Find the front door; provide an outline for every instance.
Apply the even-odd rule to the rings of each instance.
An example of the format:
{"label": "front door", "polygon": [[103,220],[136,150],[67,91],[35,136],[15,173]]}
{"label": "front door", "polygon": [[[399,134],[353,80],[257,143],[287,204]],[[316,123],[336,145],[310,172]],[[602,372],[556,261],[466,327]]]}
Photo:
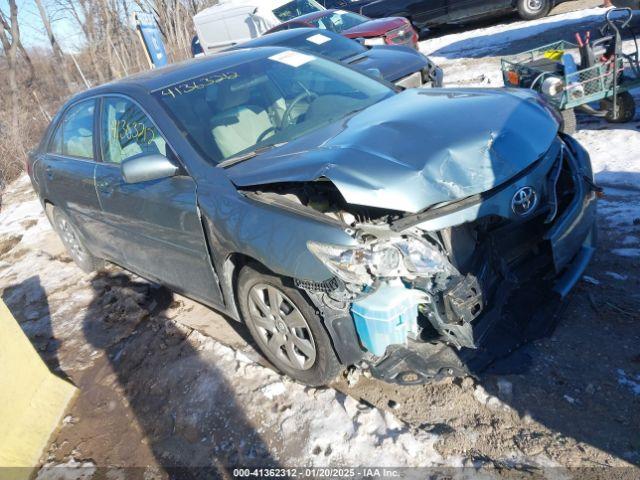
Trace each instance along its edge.
{"label": "front door", "polygon": [[447,0],[408,0],[410,1],[400,2],[397,6],[403,8],[407,11],[398,12],[408,16],[412,19],[413,24],[421,27],[432,24],[438,24],[446,21],[448,9]]}
{"label": "front door", "polygon": [[121,164],[128,159],[156,154],[162,154],[179,165],[178,159],[153,122],[138,105],[128,98],[117,96],[107,96],[102,101],[100,123],[100,141],[102,162],[97,165],[95,179],[98,196],[109,235],[104,241],[111,243],[118,256],[115,261],[139,274],[159,281],[177,291],[187,293],[197,299],[215,305],[222,305],[222,297],[208,253],[207,245],[197,205],[196,184],[184,171],[173,177],[127,185],[122,176]]}
{"label": "front door", "polygon": [[449,21],[454,22],[488,14],[494,12],[498,12],[508,7],[510,4],[510,0],[448,0],[449,8]]}

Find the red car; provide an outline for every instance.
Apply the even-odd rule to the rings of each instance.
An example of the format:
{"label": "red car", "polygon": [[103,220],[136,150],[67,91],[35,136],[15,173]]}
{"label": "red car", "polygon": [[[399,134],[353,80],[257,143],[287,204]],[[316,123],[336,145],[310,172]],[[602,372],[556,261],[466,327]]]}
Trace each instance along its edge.
{"label": "red car", "polygon": [[273,28],[264,34],[267,34],[283,30],[298,28],[316,28],[329,30],[341,34],[346,37],[355,39],[360,38],[364,39],[364,44],[368,46],[379,45],[403,45],[418,49],[418,34],[407,19],[400,17],[392,17],[373,19],[348,11],[331,9],[301,15]]}

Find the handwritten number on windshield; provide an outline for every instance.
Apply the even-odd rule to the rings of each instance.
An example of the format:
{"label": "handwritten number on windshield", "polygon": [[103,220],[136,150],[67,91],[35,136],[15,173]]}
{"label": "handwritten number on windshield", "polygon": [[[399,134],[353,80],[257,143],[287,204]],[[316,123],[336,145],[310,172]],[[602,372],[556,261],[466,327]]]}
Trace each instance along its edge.
{"label": "handwritten number on windshield", "polygon": [[235,79],[239,76],[237,72],[230,72],[225,73],[209,75],[164,89],[160,92],[162,96],[169,96],[173,98],[182,95],[186,95],[195,91],[201,90],[210,86],[226,81]]}

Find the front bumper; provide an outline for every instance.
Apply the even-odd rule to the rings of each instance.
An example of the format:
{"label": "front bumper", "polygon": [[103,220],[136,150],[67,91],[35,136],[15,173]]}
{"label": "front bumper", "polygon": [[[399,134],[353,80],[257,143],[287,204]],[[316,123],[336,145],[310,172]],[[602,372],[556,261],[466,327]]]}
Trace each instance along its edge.
{"label": "front bumper", "polygon": [[[471,274],[479,280],[488,301],[479,315],[468,322],[446,318],[442,311],[435,320],[430,312],[428,319],[439,332],[444,342],[433,343],[425,340],[409,341],[408,346],[390,346],[385,356],[371,361],[369,365],[374,376],[385,381],[403,384],[422,383],[444,375],[478,374],[488,366],[532,340],[551,333],[564,298],[581,277],[594,253],[597,235],[596,224],[596,189],[593,183],[589,155],[574,141],[567,136],[560,145],[558,159],[542,164],[528,175],[519,179],[514,188],[519,188],[523,185],[533,185],[545,194],[538,217],[525,221],[517,221],[500,228],[482,245],[477,245],[476,257],[501,256],[496,263],[480,262],[479,267]],[[556,178],[553,166],[563,166],[562,188],[572,185],[571,198],[552,195],[561,186],[548,180]],[[508,188],[505,195],[507,199],[512,195]],[[483,279],[478,272],[489,272]]]}
{"label": "front bumper", "polygon": [[577,282],[587,266],[594,253],[597,239],[597,207],[596,190],[593,182],[590,161],[586,152],[573,140],[567,137],[567,145],[566,154],[568,161],[572,166],[572,171],[576,189],[575,197],[562,215],[557,219],[552,228],[545,237],[551,243],[554,268],[558,275],[553,289],[564,298]]}

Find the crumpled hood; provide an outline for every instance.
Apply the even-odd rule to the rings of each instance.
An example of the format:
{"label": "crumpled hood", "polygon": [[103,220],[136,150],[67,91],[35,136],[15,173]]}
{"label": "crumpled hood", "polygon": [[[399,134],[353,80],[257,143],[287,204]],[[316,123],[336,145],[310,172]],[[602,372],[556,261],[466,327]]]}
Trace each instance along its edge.
{"label": "crumpled hood", "polygon": [[549,148],[558,131],[558,123],[542,105],[537,94],[522,90],[456,89],[415,89],[402,92],[372,106],[345,121],[341,121],[267,153],[228,168],[227,173],[234,184],[241,187],[283,182],[311,181],[324,177],[332,181],[348,203],[414,213],[436,204],[463,198],[489,190],[507,181],[542,156]]}

